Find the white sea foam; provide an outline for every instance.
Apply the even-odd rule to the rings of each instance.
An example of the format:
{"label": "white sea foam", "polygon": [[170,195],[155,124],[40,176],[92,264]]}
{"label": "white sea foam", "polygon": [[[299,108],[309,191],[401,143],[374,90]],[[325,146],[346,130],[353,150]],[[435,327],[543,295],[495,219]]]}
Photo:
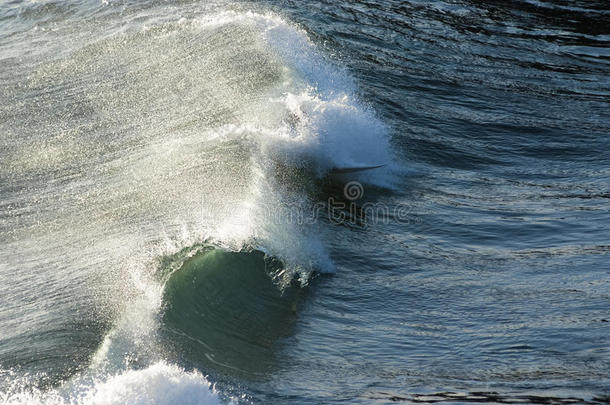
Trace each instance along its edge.
{"label": "white sea foam", "polygon": [[222,403],[210,382],[204,376],[197,372],[188,372],[176,366],[160,362],[143,369],[137,370],[128,370],[116,375],[108,376],[104,379],[77,379],[57,389],[46,391],[14,387],[12,392],[0,392],[0,403],[8,405],[68,405],[113,405],[132,404],[163,405],[180,404],[189,405],[218,404]]}
{"label": "white sea foam", "polygon": [[[367,105],[360,101],[357,95],[357,87],[349,72],[330,62],[316,47],[303,29],[272,13],[262,14],[258,13],[229,11],[199,19],[203,29],[217,28],[222,25],[237,24],[253,25],[272,54],[279,59],[288,73],[285,81],[254,107],[251,124],[267,129],[259,134],[266,152],[284,157],[288,151],[294,157],[309,159],[323,171],[336,167],[372,164],[384,164],[392,166],[393,160],[389,143],[388,129]],[[270,115],[266,110],[282,111],[297,119],[287,126],[285,114]],[[385,183],[381,178],[389,173],[385,171],[377,178],[368,179]],[[291,163],[299,164],[296,158]]]}

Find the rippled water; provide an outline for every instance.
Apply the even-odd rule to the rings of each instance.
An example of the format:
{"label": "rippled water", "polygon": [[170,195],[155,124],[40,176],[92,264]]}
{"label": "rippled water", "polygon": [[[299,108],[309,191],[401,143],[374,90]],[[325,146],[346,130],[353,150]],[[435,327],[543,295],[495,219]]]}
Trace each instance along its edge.
{"label": "rippled water", "polygon": [[[12,403],[333,403],[409,402],[608,403],[610,381],[610,46],[610,9],[606,1],[377,1],[145,2],[84,0],[71,2],[17,0],[0,4],[0,402]],[[333,176],[333,168],[380,164],[384,168]]]}

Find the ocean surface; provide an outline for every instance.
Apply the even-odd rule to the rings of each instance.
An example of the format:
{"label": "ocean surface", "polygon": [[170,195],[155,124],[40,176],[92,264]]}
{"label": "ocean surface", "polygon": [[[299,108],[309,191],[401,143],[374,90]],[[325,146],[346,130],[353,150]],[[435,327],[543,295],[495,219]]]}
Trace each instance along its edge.
{"label": "ocean surface", "polygon": [[[566,404],[610,402],[610,5],[606,0],[471,0],[255,1],[7,0],[0,2],[0,404],[168,404],[261,403],[268,404],[473,402]],[[383,164],[382,169],[337,174],[337,169]]]}

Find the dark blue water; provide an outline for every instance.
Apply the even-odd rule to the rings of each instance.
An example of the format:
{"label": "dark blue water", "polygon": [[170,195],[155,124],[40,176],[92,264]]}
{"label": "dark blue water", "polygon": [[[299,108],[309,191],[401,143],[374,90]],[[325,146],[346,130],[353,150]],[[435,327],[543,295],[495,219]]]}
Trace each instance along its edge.
{"label": "dark blue water", "polygon": [[[10,2],[0,5],[0,312],[0,401],[11,403],[205,403],[231,400],[256,403],[388,403],[393,402],[608,403],[610,382],[610,9],[606,1],[280,1],[250,2]],[[385,168],[336,176],[332,168],[385,163]]]}

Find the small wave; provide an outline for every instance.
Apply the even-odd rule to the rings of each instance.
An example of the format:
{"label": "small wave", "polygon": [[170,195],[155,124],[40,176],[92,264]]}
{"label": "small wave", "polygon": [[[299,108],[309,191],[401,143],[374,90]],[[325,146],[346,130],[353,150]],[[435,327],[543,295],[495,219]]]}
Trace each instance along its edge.
{"label": "small wave", "polygon": [[559,405],[576,404],[603,404],[608,403],[608,398],[600,397],[595,397],[589,400],[575,397],[564,397],[533,395],[508,395],[490,391],[483,391],[481,392],[444,392],[420,394],[402,395],[397,395],[381,392],[370,396],[366,399],[405,403],[490,403],[519,404],[529,403],[540,404],[555,404]]}

